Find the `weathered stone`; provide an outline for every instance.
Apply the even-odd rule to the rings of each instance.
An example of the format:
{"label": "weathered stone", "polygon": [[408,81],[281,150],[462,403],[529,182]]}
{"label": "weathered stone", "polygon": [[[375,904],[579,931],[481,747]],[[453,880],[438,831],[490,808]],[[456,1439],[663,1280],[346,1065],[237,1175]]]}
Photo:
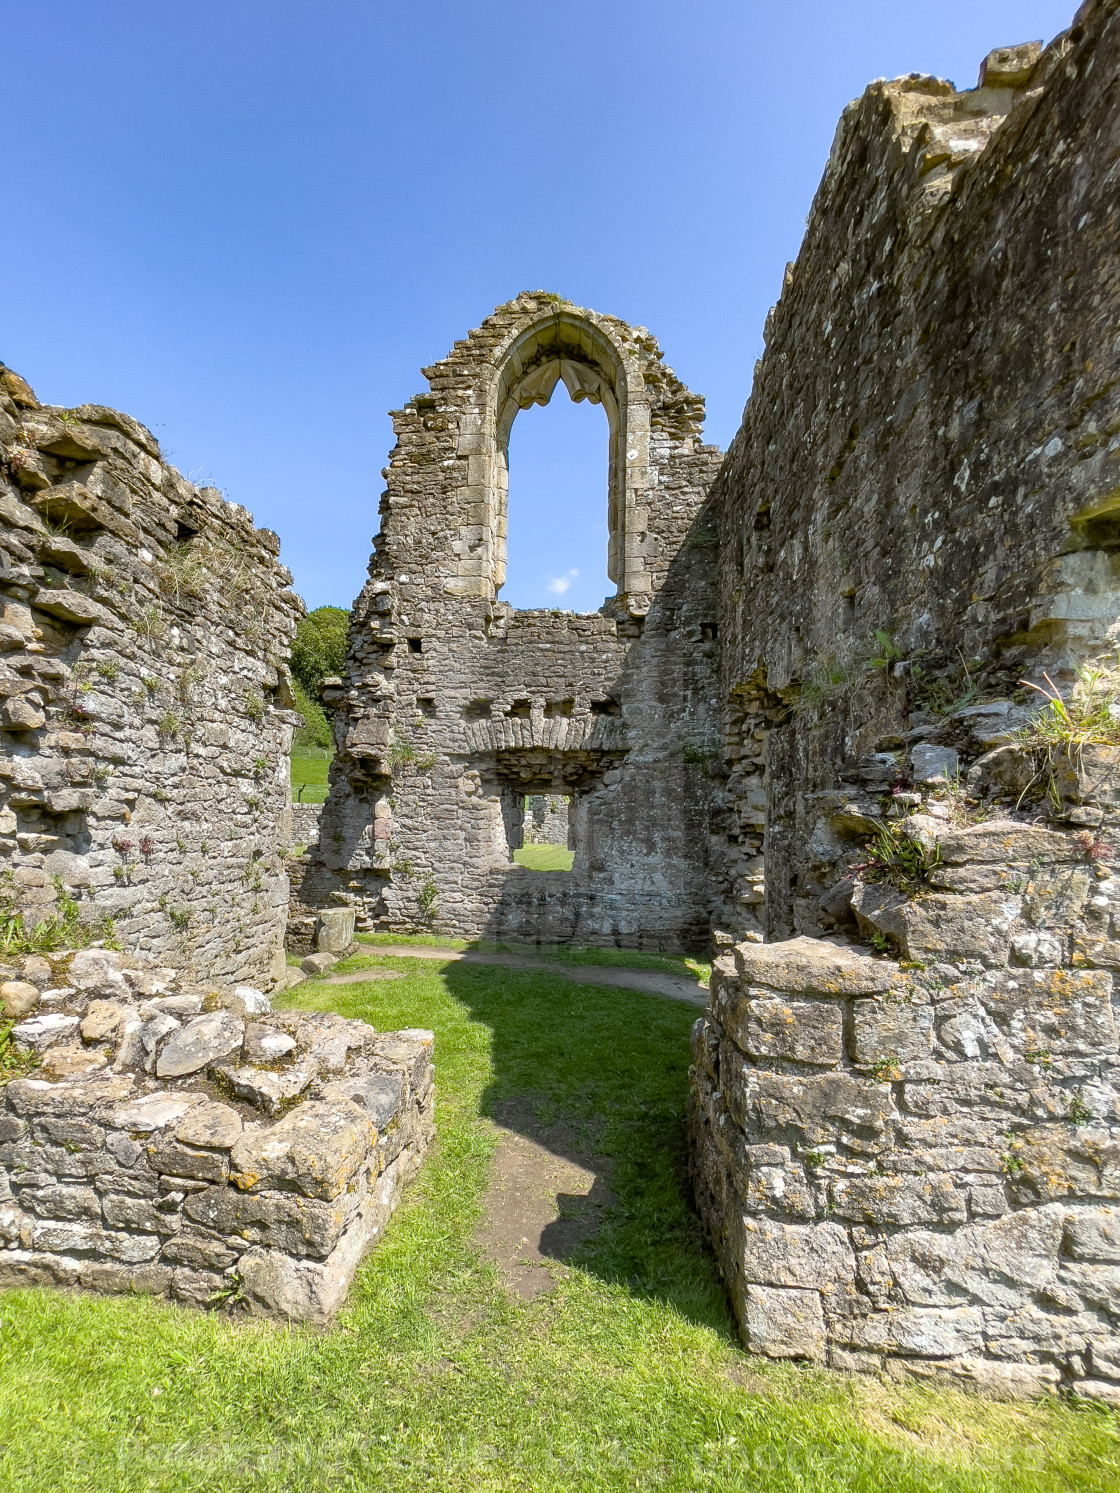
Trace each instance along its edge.
{"label": "weathered stone", "polygon": [[227,1011],[215,1011],[193,1019],[172,1036],[161,1049],[155,1065],[156,1074],[160,1077],[175,1077],[194,1073],[219,1061],[240,1049],[244,1033],[244,1023]]}
{"label": "weathered stone", "polygon": [[746,1001],[746,1010],[726,1013],[725,1024],[728,1032],[746,1052],[757,1057],[783,1057],[810,1064],[830,1066],[840,1063],[843,1055],[843,1013],[836,1005],[823,1001],[786,1001],[772,997]]}
{"label": "weathered stone", "polygon": [[211,1182],[225,1182],[229,1175],[229,1163],[224,1154],[215,1150],[200,1149],[178,1143],[148,1146],[147,1151],[150,1163],[156,1172],[173,1176]]}
{"label": "weathered stone", "polygon": [[242,1053],[243,1057],[250,1062],[272,1062],[284,1057],[294,1051],[297,1045],[294,1038],[273,1028],[250,1022],[246,1025]]}
{"label": "weathered stone", "polygon": [[246,1020],[266,1014],[271,1010],[271,1002],[268,996],[248,985],[238,985],[224,997],[227,1008]]}
{"label": "weathered stone", "polygon": [[398,1075],[372,1073],[331,1083],[323,1087],[322,1096],[327,1102],[350,1101],[365,1111],[373,1125],[379,1130],[385,1127],[401,1107],[403,1096],[403,1083]]}
{"label": "weathered stone", "polygon": [[956,781],[959,770],[959,757],[954,749],[927,743],[920,743],[911,748],[910,755],[915,781],[925,784],[936,784]]}
{"label": "weathered stone", "polygon": [[826,1346],[825,1327],[819,1291],[748,1285],[744,1291],[743,1331],[746,1344],[751,1350],[772,1358],[801,1358],[819,1362],[823,1360]]}
{"label": "weathered stone", "polygon": [[337,954],[326,952],[319,952],[307,956],[300,961],[300,968],[304,974],[310,978],[316,978],[326,974],[338,961]]}
{"label": "weathered stone", "polygon": [[960,830],[949,830],[940,839],[940,855],[947,864],[993,863],[1003,866],[1021,863],[1037,865],[1051,864],[1080,859],[1083,853],[1069,836],[1013,820],[991,820]]}
{"label": "weathered stone", "polygon": [[321,909],[318,916],[318,929],[316,938],[318,952],[338,955],[343,954],[354,940],[355,922],[355,910],[351,907],[339,907]]}
{"label": "weathered stone", "polygon": [[1111,1206],[1091,1207],[1076,1208],[1066,1213],[1064,1223],[1064,1247],[1073,1260],[1095,1260],[1110,1263],[1120,1263],[1120,1207]]}
{"label": "weathered stone", "polygon": [[932,1012],[929,1007],[913,1005],[908,999],[896,1000],[861,1000],[854,1002],[852,1024],[853,1056],[856,1063],[868,1066],[887,1062],[902,1065],[927,1057],[933,1045]]}
{"label": "weathered stone", "polygon": [[235,1110],[224,1104],[214,1103],[200,1105],[190,1110],[175,1131],[175,1139],[185,1145],[204,1148],[229,1149],[240,1137],[242,1130],[242,1120]]}
{"label": "weathered stone", "polygon": [[1112,979],[1105,971],[1059,969],[995,971],[985,977],[980,987],[982,1003],[1019,1051],[1044,1051],[1052,1055],[1069,1054],[1084,1056],[1115,1053],[1119,1043],[1112,1005]]}
{"label": "weathered stone", "polygon": [[308,1102],[268,1129],[243,1134],[232,1150],[233,1181],[243,1190],[292,1189],[310,1198],[335,1199],[364,1161],[375,1138],[368,1115],[355,1104],[344,1101],[340,1103]]}
{"label": "weathered stone", "polygon": [[74,1033],[78,1028],[79,1020],[77,1016],[61,1013],[51,1013],[30,1018],[15,1025],[12,1029],[12,1036],[16,1042],[41,1051],[53,1043]]}
{"label": "weathered stone", "polygon": [[839,996],[869,995],[888,990],[897,976],[897,971],[883,962],[809,938],[797,938],[774,944],[742,944],[735,949],[735,968],[745,986],[759,985],[793,995]]}
{"label": "weathered stone", "polygon": [[94,1072],[107,1067],[107,1056],[102,1052],[85,1049],[81,1047],[56,1044],[48,1049],[40,1065],[40,1071],[45,1078],[52,1079],[70,1078]]}
{"label": "weathered stone", "polygon": [[17,1020],[30,1014],[38,1004],[39,994],[37,987],[25,981],[6,981],[0,985],[0,999],[2,1003],[4,1016],[12,1020]]}
{"label": "weathered stone", "polygon": [[921,1355],[928,1357],[945,1357],[971,1353],[983,1346],[983,1317],[981,1311],[968,1307],[950,1308],[902,1308],[848,1320],[838,1319],[829,1329],[838,1340],[860,1348],[883,1352]]}
{"label": "weathered stone", "polygon": [[226,1066],[219,1070],[219,1075],[237,1097],[245,1100],[270,1116],[278,1115],[291,1101],[307,1090],[317,1076],[317,1069],[309,1064],[301,1064],[278,1072],[247,1065],[235,1068]]}
{"label": "weathered stone", "polygon": [[31,1249],[70,1255],[92,1255],[119,1261],[125,1264],[135,1264],[153,1260],[160,1250],[160,1237],[154,1234],[117,1232],[81,1223],[56,1222],[43,1220],[32,1224],[30,1232]]}
{"label": "weathered stone", "polygon": [[833,1222],[806,1226],[785,1224],[769,1219],[753,1219],[744,1215],[736,1232],[744,1281],[748,1283],[825,1290],[838,1290],[853,1279],[855,1272],[854,1253],[845,1231]]}
{"label": "weathered stone", "polygon": [[297,1258],[308,1256],[321,1259],[330,1254],[360,1203],[359,1199],[345,1192],[331,1201],[307,1197],[295,1192],[242,1193],[229,1186],[214,1186],[188,1197],[183,1204],[183,1214],[189,1220],[220,1235],[280,1250]]}
{"label": "weathered stone", "polygon": [[957,1190],[949,1177],[937,1175],[928,1177],[881,1174],[859,1178],[847,1178],[834,1181],[830,1187],[830,1198],[834,1215],[858,1223],[906,1225],[940,1222],[964,1222],[967,1215],[964,1197]]}
{"label": "weathered stone", "polygon": [[118,1030],[125,1013],[126,1008],[118,1001],[96,1000],[90,1004],[80,1027],[82,1037],[85,1041],[94,1042],[105,1040],[114,1036]]}
{"label": "weathered stone", "polygon": [[162,1129],[181,1120],[188,1111],[205,1100],[202,1094],[169,1094],[157,1091],[114,1110],[110,1117],[112,1124],[123,1129],[146,1133]]}

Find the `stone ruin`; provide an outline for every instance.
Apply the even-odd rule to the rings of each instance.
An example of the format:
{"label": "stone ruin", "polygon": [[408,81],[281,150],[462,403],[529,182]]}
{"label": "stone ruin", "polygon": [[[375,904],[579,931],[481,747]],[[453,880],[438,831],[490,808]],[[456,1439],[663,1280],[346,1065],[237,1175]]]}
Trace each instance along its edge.
{"label": "stone ruin", "polygon": [[[335,1300],[332,1260],[370,1197],[382,1131],[374,1101],[326,1094],[427,1048],[421,1034],[363,1035],[339,1078],[320,1055],[345,1032],[301,1018],[241,1012],[235,981],[268,982],[291,868],[290,946],[314,959],[344,949],[356,928],[715,953],[709,1012],[695,1028],[689,1121],[695,1193],[750,1350],[1022,1394],[1061,1388],[1120,1404],[1120,1094],[1114,978],[1120,974],[1120,560],[1120,262],[1115,208],[1120,157],[1120,0],[1087,0],[1061,38],[991,52],[973,90],[921,75],[872,84],[843,114],[796,263],[788,266],[739,431],[725,457],[702,440],[702,402],[675,379],[649,332],[541,292],[518,295],[461,340],[399,412],[368,581],[354,606],[344,675],[325,682],[337,749],[315,843],[286,866],[287,639],[295,612],[272,542],[216,496],[181,483],[140,428],[103,410],[45,411],[6,374],[5,611],[10,901],[111,913],[132,951],[175,971],[188,1006],[153,1006],[154,964],[116,968],[138,1003],[111,1039],[85,1035],[92,1010],[72,965],[43,977],[31,1023],[62,1019],[40,1077],[9,1085],[3,1163],[19,1196],[16,1253],[67,1224],[112,1234],[118,1194],[183,1218],[159,1249],[162,1290],[208,1269],[262,1311]],[[516,414],[559,388],[606,411],[610,596],[597,614],[513,610],[503,602],[508,434]],[[512,860],[526,836],[524,803],[566,798],[572,873],[534,873]],[[159,1061],[203,1021],[232,1042],[191,1080],[160,1076]],[[231,627],[206,576],[231,563],[265,622],[254,638]],[[238,1108],[290,1072],[315,1072],[272,1127]],[[312,1266],[283,1221],[345,1198]],[[424,1148],[427,1080],[420,1057],[393,1124]],[[149,1141],[128,1105],[173,1103],[184,1084],[196,1099]],[[217,1158],[194,1193],[161,1164],[186,1152]],[[229,1151],[200,1139],[212,1104],[241,1116]],[[174,1256],[204,1228],[237,1267]],[[137,1159],[133,1194],[107,1160],[110,1137]],[[319,1124],[353,1135],[317,1174]],[[112,1260],[52,1249],[79,1281]],[[364,1178],[329,1197],[299,1191],[326,1173]],[[101,1214],[49,1215],[53,1188]],[[237,917],[204,915],[219,886]],[[191,861],[205,826],[214,868]],[[58,1146],[54,1122],[87,1128]],[[170,731],[177,698],[193,727]],[[168,664],[144,683],[153,646]],[[272,1064],[263,1043],[296,1043]]]}
{"label": "stone ruin", "polygon": [[[431,1034],[415,1031],[379,1035],[364,1023],[305,1013],[272,1013],[266,993],[290,983],[284,948],[292,822],[288,753],[295,724],[287,652],[301,606],[278,559],[279,540],[213,489],[197,489],[164,462],[151,434],[131,418],[101,407],[45,408],[15,372],[0,368],[0,930],[0,997],[11,1047],[38,1065],[0,1088],[0,1286],[43,1283],[158,1295],[321,1323],[335,1311],[365,1249],[375,1242],[431,1139]],[[318,921],[330,946],[342,952],[353,940],[353,913],[327,907]],[[4,964],[21,928],[49,952]]]}
{"label": "stone ruin", "polygon": [[41,1056],[37,1068],[0,1089],[0,1155],[6,1184],[0,1196],[0,1287],[38,1283],[160,1295],[201,1306],[218,1305],[324,1325],[338,1308],[364,1252],[376,1241],[432,1138],[432,1033],[415,1029],[380,1035],[362,1021],[303,1011],[272,1013],[269,998],[246,984],[205,994],[185,989],[176,971],[99,948],[26,960],[18,978],[0,986],[6,1012],[20,1016],[12,1037]]}
{"label": "stone ruin", "polygon": [[567,847],[569,840],[569,802],[566,797],[551,795],[530,795],[525,798],[522,825],[522,845],[555,845]]}

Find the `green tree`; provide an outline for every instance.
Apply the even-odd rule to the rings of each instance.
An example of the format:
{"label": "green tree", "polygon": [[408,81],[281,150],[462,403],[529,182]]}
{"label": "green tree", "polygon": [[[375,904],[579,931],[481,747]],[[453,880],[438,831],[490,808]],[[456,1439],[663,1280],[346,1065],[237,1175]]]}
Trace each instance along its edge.
{"label": "green tree", "polygon": [[349,611],[335,606],[323,606],[310,611],[298,625],[291,652],[292,673],[310,699],[317,700],[321,681],[324,677],[340,674],[344,664]]}
{"label": "green tree", "polygon": [[344,663],[349,612],[339,607],[323,606],[308,613],[298,624],[291,652],[291,663],[296,707],[306,725],[297,732],[292,748],[294,756],[313,755],[331,750],[332,740],[329,720],[318,699],[322,678],[340,674]]}

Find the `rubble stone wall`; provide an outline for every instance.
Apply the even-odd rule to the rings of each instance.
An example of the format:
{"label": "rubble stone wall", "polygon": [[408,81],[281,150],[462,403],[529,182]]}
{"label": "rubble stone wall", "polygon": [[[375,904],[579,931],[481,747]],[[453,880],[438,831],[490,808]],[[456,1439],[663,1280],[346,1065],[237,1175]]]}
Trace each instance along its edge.
{"label": "rubble stone wall", "polygon": [[432,1138],[432,1034],[416,1030],[381,1034],[362,1022],[311,1012],[271,1012],[269,998],[244,984],[225,991],[185,989],[173,969],[95,948],[22,960],[20,968],[1,970],[0,994],[16,1050],[39,1059],[31,1073],[0,1086],[0,1287],[42,1284],[165,1296],[188,1303],[325,1324],[340,1304],[363,1254],[376,1242]]}
{"label": "rubble stone wall", "polygon": [[[695,1027],[690,1124],[695,1188],[748,1346],[767,1355],[952,1380],[1011,1395],[1064,1387],[1120,1405],[1120,1096],[1115,978],[1120,972],[1120,786],[1117,545],[1120,484],[1120,257],[1114,208],[1120,159],[1120,5],[1090,0],[1061,39],[991,53],[972,92],[922,76],[874,85],[844,113],[797,264],[789,268],[743,421],[712,495],[718,513],[725,746],[722,827],[734,863],[719,914],[729,932],[713,973],[709,1013]],[[1023,679],[1058,691],[1083,725],[1070,727]]]}
{"label": "rubble stone wall", "polygon": [[911,744],[913,731],[978,754],[984,746],[938,714],[949,701],[1005,696],[1022,677],[1068,679],[1070,665],[1108,643],[1120,612],[1117,545],[1120,480],[1120,383],[1114,325],[1120,294],[1116,199],[1120,126],[1120,20],[1114,0],[1084,5],[1072,29],[1042,53],[1033,45],[992,53],[977,88],[959,93],[943,80],[920,76],[872,84],[842,117],[796,263],[788,267],[746,410],[713,493],[719,516],[722,697],[727,711],[725,836],[733,864],[721,926],[741,936],[762,904],[761,840],[765,829],[765,922],[770,937],[823,931],[819,899],[837,879],[846,836],[834,795],[847,784],[877,792],[899,772],[876,755]]}
{"label": "rubble stone wall", "polygon": [[[309,908],[350,901],[362,927],[673,948],[702,946],[707,939],[710,783],[703,766],[720,745],[715,712],[714,533],[702,507],[719,455],[701,442],[702,401],[678,383],[648,332],[537,292],[500,307],[426,374],[430,388],[393,415],[398,442],[390,459],[370,577],[352,612],[345,677],[326,689],[338,742],[318,845],[303,876],[300,899]],[[504,575],[506,444],[516,410],[547,401],[561,384],[571,397],[602,403],[612,435],[604,498],[610,535],[609,569],[619,591],[595,614],[513,609],[497,599]],[[523,833],[523,799],[528,794],[569,795],[574,866],[569,876],[531,871],[511,861]]]}
{"label": "rubble stone wall", "polygon": [[523,844],[550,844],[567,846],[569,837],[568,802],[565,797],[554,795],[531,795],[526,798],[523,829]]}
{"label": "rubble stone wall", "polygon": [[283,857],[290,838],[289,748],[295,723],[286,652],[301,608],[278,557],[279,539],[212,488],[197,489],[164,461],[151,434],[130,417],[93,405],[70,410],[42,406],[19,376],[0,368],[0,896],[29,925],[77,908],[84,923],[111,917],[122,944],[201,979],[266,980],[283,972],[282,941],[288,894]]}

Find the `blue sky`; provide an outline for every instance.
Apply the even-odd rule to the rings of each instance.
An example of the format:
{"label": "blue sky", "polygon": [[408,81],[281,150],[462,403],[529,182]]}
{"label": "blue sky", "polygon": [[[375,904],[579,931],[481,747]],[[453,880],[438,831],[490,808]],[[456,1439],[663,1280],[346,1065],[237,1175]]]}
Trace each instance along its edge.
{"label": "blue sky", "polygon": [[[0,353],[48,402],[114,404],[149,424],[187,475],[213,482],[283,537],[283,555],[309,605],[350,602],[362,583],[392,429],[385,413],[425,387],[418,370],[518,290],[543,288],[653,330],[678,374],[708,401],[708,438],[725,447],[739,422],[765,316],[798,245],[841,109],[872,78],[920,70],[972,86],[980,60],[993,46],[1052,36],[1069,24],[1075,0],[942,0],[933,7],[878,0],[759,2],[752,0],[432,0],[421,6],[401,0],[0,0],[8,148]],[[569,404],[560,392],[549,407],[519,415],[511,440],[510,575],[503,597],[517,604],[597,608],[604,596],[606,430],[601,410]]]}

